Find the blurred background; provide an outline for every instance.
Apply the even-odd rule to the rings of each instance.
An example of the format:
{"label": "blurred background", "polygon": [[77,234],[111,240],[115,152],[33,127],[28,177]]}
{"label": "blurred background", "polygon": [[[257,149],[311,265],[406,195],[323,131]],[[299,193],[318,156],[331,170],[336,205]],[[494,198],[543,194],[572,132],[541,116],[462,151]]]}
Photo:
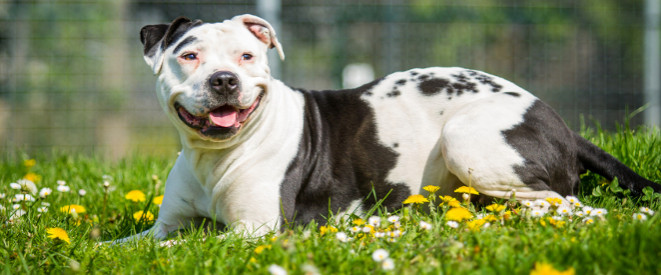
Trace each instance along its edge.
{"label": "blurred background", "polygon": [[417,67],[440,66],[460,66],[485,71],[508,79],[527,89],[554,107],[574,130],[579,130],[582,116],[588,125],[612,129],[641,107],[650,104],[646,111],[631,118],[631,125],[659,125],[659,89],[659,0],[409,0],[296,0],[216,1],[70,0],[0,0],[0,151],[46,152],[53,149],[98,153],[112,160],[134,153],[163,155],[176,153],[179,148],[177,135],[158,105],[154,90],[155,78],[143,61],[139,30],[146,24],[168,23],[177,16],[201,19],[208,22],[221,21],[243,13],[258,14],[274,24],[287,57],[283,63],[272,57],[273,73],[290,86],[311,89],[334,89],[394,72]]}

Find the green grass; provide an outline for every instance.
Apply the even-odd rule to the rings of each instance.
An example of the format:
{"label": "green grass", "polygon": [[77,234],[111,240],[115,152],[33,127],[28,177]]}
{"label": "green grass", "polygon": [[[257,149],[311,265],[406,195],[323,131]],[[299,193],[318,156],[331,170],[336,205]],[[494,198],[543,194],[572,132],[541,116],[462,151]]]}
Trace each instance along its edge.
{"label": "green grass", "polygon": [[[20,153],[4,154],[0,163],[0,193],[7,195],[0,203],[6,210],[0,212],[0,270],[6,274],[49,273],[142,273],[265,274],[272,265],[278,265],[292,274],[301,274],[316,270],[322,274],[402,273],[407,274],[528,274],[539,264],[546,263],[561,271],[572,268],[578,274],[661,274],[661,214],[652,215],[645,221],[636,221],[631,217],[643,205],[659,212],[661,205],[658,197],[630,198],[614,185],[591,173],[583,175],[583,187],[578,197],[584,204],[609,211],[604,218],[595,218],[594,223],[586,224],[582,218],[562,218],[562,224],[549,221],[550,214],[542,218],[529,217],[518,203],[508,202],[509,219],[499,212],[486,228],[469,229],[468,221],[461,222],[459,228],[448,227],[445,217],[447,206],[440,207],[430,214],[418,210],[419,206],[407,207],[396,213],[386,214],[375,208],[375,215],[382,216],[379,231],[396,229],[385,219],[393,214],[400,216],[402,236],[391,238],[350,232],[356,217],[330,223],[333,228],[320,228],[313,224],[289,229],[251,240],[231,233],[221,233],[195,228],[181,231],[171,239],[186,241],[171,247],[161,247],[159,242],[147,239],[118,246],[96,246],[97,241],[126,236],[149,227],[151,222],[135,222],[133,213],[140,210],[158,213],[158,206],[151,203],[151,198],[162,194],[166,176],[175,158],[158,158],[136,155],[118,162],[109,162],[85,155],[57,153],[29,156]],[[585,136],[649,179],[661,183],[661,137],[658,131],[630,130],[625,128],[615,133],[583,129]],[[9,200],[21,191],[11,189],[9,185],[29,173],[38,174],[37,188],[50,187],[54,192],[44,199],[17,204],[26,214],[10,221],[14,203]],[[376,249],[386,249],[395,268],[389,272],[371,258]],[[46,228],[63,228],[70,238],[70,243],[47,237]],[[143,202],[130,202],[123,196],[131,190],[142,190],[148,198]],[[69,204],[83,205],[87,211],[76,216],[59,211],[61,207]],[[57,180],[64,180],[72,191],[65,193],[56,191]],[[343,242],[337,239],[334,230],[345,233],[353,239]],[[46,213],[37,211],[43,202],[51,203]],[[23,161],[35,158],[36,165],[27,168]],[[420,228],[420,220],[432,224],[430,230]],[[102,183],[110,178],[110,188],[104,188]],[[477,209],[475,213],[490,213],[484,209]],[[87,190],[84,196],[78,194],[79,189]]]}

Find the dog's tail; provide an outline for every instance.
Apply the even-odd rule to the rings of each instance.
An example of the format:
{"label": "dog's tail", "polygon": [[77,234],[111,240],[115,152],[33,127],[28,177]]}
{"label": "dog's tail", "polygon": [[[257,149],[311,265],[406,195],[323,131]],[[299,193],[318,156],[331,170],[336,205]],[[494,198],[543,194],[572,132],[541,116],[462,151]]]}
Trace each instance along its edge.
{"label": "dog's tail", "polygon": [[661,193],[661,185],[644,178],[633,171],[614,157],[576,133],[573,133],[578,147],[578,158],[584,168],[601,175],[610,180],[617,178],[620,186],[629,189],[633,195],[638,196],[642,195],[643,188],[650,186],[656,193]]}

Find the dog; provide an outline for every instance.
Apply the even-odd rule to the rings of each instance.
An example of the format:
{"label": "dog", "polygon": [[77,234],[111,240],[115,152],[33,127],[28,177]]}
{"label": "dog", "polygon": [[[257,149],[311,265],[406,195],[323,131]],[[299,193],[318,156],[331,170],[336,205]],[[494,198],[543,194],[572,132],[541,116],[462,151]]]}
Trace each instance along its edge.
{"label": "dog", "polygon": [[529,92],[502,78],[479,71],[462,68],[426,68],[394,73],[355,89],[331,91],[310,91],[292,88],[271,77],[267,60],[267,50],[275,48],[284,61],[284,52],[273,28],[267,21],[252,15],[241,15],[219,23],[206,23],[181,17],[168,24],[148,25],[141,30],[144,58],[157,77],[156,91],[161,106],[178,131],[183,148],[167,179],[164,197],[157,220],[151,229],[122,241],[149,235],[159,239],[200,217],[212,219],[236,231],[258,236],[291,224],[324,223],[328,213],[363,213],[378,204],[389,210],[401,209],[403,200],[413,194],[424,194],[422,187],[428,185],[440,186],[440,193],[451,195],[456,188],[467,184],[489,198],[534,199],[572,195],[578,192],[580,174],[588,169],[611,180],[615,178],[635,195],[648,186],[659,193],[661,186],[640,176],[613,157],[569,129],[557,113]]}

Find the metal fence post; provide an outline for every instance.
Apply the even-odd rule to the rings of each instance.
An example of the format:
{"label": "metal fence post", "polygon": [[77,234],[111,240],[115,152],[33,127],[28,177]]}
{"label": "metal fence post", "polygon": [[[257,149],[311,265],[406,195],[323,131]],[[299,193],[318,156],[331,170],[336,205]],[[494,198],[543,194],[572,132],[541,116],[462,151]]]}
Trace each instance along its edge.
{"label": "metal fence post", "polygon": [[645,124],[652,126],[661,127],[661,50],[659,38],[661,15],[661,0],[646,0],[645,11],[644,71],[645,76],[644,81],[645,104],[650,104],[644,114]]}

